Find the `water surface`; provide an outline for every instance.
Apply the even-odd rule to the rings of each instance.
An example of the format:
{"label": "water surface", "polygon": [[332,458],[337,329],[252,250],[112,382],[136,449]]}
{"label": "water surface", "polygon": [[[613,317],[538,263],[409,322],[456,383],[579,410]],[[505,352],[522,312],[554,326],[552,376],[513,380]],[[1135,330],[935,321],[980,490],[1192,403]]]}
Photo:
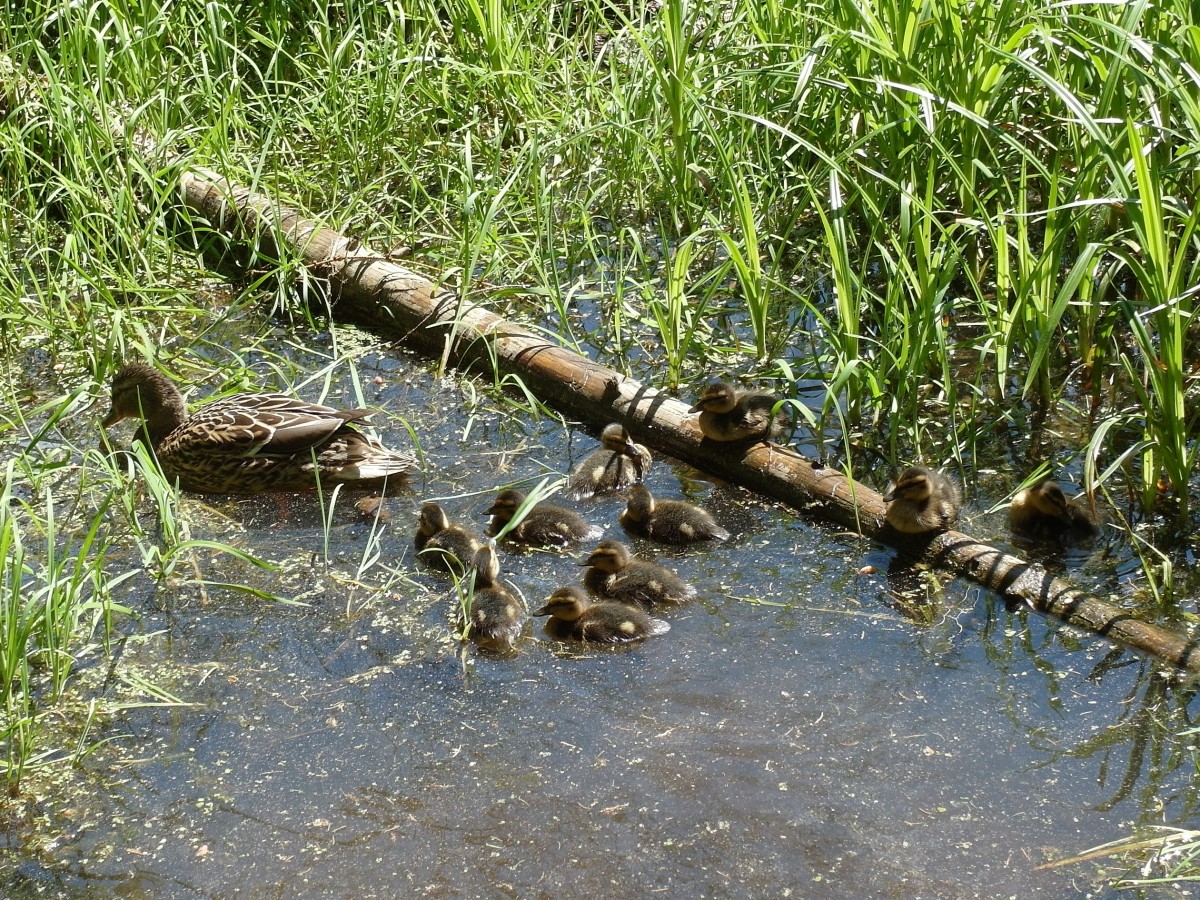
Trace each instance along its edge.
{"label": "water surface", "polygon": [[[142,616],[119,651],[120,667],[145,674],[189,704],[125,710],[104,732],[114,744],[86,759],[86,789],[46,812],[62,831],[46,842],[11,835],[0,868],[5,896],[233,897],[563,896],[1044,897],[1093,896],[1094,863],[1037,872],[1035,866],[1129,834],[1131,823],[1195,826],[1194,747],[1176,736],[1194,716],[1193,696],[1135,654],[1021,611],[969,583],[904,572],[888,549],[783,509],[668,460],[657,461],[648,484],[661,497],[687,496],[708,506],[735,535],[729,546],[665,552],[634,541],[640,551],[661,557],[700,588],[700,600],[666,614],[671,633],[627,649],[595,650],[553,643],[533,624],[511,657],[481,656],[450,635],[450,584],[415,565],[410,542],[418,506],[431,497],[482,530],[493,491],[565,471],[596,445],[593,434],[525,414],[451,380],[433,380],[419,360],[378,349],[357,362],[371,404],[404,417],[420,437],[429,463],[425,475],[385,501],[390,521],[376,522],[339,497],[327,536],[314,497],[186,500],[192,536],[227,541],[282,567],[265,573],[219,555],[198,555],[195,568],[213,582],[240,581],[305,605],[289,605],[175,579],[154,588],[144,578],[125,599]],[[503,574],[533,604],[579,576],[578,556],[505,549],[500,552]],[[1067,558],[1067,575],[1104,595],[1113,592],[1121,566],[1097,551]],[[617,538],[621,499],[603,497],[580,508]],[[964,530],[1003,541],[1003,520],[971,510]],[[399,417],[380,415],[384,441],[403,446],[410,439]],[[356,406],[347,377],[329,399]],[[922,599],[897,599],[896,591],[916,584]]]}

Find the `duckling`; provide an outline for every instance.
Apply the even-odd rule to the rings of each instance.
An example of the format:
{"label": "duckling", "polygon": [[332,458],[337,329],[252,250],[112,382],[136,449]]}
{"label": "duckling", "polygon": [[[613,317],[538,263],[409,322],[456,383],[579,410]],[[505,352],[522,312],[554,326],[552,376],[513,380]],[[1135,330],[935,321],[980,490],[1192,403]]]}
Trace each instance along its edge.
{"label": "duckling", "polygon": [[[499,583],[499,564],[494,548],[489,544],[482,544],[474,557],[475,576],[469,609],[469,637],[481,648],[497,652],[512,650],[513,643],[520,634],[526,617],[524,605],[505,587]],[[456,625],[461,630],[468,625],[461,606],[456,616]]]}
{"label": "duckling", "polygon": [[422,561],[433,568],[462,576],[473,563],[480,546],[479,540],[468,530],[460,525],[452,524],[446,512],[436,503],[428,502],[421,507],[418,529],[414,539],[414,544]]}
{"label": "duckling", "polygon": [[690,412],[699,414],[699,426],[704,436],[711,440],[725,442],[761,439],[777,439],[790,425],[790,419],[784,411],[774,411],[779,399],[768,394],[737,391],[726,382],[715,378],[706,385],[697,403],[690,408]]}
{"label": "duckling", "polygon": [[[598,539],[603,533],[602,529],[589,523],[573,510],[546,502],[539,502],[526,512],[525,517],[505,536],[515,541],[536,545],[564,547],[573,541],[588,541]],[[526,499],[526,494],[511,488],[500,493],[486,512],[493,517],[488,530],[489,535],[495,535],[510,522],[520,506]]]}
{"label": "duckling", "polygon": [[912,467],[905,470],[896,482],[888,487],[883,500],[889,504],[886,511],[886,520],[897,531],[912,534],[945,530],[955,525],[961,500],[961,490],[954,479],[940,472],[921,467]]}
{"label": "duckling", "polygon": [[651,453],[642,445],[634,443],[624,427],[616,422],[605,427],[601,434],[601,447],[589,454],[571,475],[567,490],[572,497],[582,499],[607,491],[620,491],[642,480],[652,461]]}
{"label": "duckling", "polygon": [[683,501],[658,501],[645,486],[635,485],[630,489],[627,506],[620,516],[620,522],[625,529],[633,533],[653,540],[671,544],[681,544],[705,541],[726,541],[730,536],[729,532],[717,524],[712,515],[703,509]]}
{"label": "duckling", "polygon": [[546,632],[556,639],[610,644],[634,642],[669,631],[669,623],[652,617],[640,608],[617,602],[592,602],[580,588],[571,586],[557,589],[541,608],[533,612],[532,616],[550,616],[545,626]]}
{"label": "duckling", "polygon": [[674,605],[683,603],[696,596],[696,589],[669,569],[633,555],[625,544],[612,540],[599,543],[586,560],[581,565],[590,566],[582,579],[589,592],[603,600],[609,600],[651,608],[657,605]]}
{"label": "duckling", "polygon": [[1069,542],[1091,539],[1099,533],[1099,524],[1096,517],[1083,504],[1067,498],[1060,486],[1052,480],[1044,479],[1029,488],[1025,488],[1012,498],[1010,509],[1010,527],[1016,533],[1041,540],[1058,540]]}

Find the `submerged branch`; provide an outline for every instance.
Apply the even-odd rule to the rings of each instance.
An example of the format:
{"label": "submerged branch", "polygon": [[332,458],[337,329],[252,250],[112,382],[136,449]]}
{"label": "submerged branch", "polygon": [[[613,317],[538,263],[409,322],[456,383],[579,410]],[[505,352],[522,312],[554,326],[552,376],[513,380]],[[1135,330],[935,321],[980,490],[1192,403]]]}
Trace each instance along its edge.
{"label": "submerged branch", "polygon": [[929,537],[900,534],[883,522],[884,504],[878,493],[775,443],[760,443],[748,449],[704,440],[684,403],[573,352],[453,295],[364,245],[272,202],[267,196],[234,185],[214,174],[192,171],[182,178],[186,205],[230,237],[262,240],[270,250],[300,254],[309,268],[329,281],[335,315],[400,339],[431,354],[499,372],[517,374],[534,393],[564,413],[592,423],[620,421],[641,441],[709,472],[825,518],[974,581],[1029,608],[1126,645],[1187,670],[1200,671],[1199,645],[1075,588],[1042,568],[956,531]]}

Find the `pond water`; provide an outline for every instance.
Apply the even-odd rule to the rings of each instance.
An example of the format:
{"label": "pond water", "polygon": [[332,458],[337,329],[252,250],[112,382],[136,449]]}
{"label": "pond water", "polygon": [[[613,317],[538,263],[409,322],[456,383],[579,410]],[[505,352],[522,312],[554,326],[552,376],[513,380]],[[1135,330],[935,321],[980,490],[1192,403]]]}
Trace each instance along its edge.
{"label": "pond water", "polygon": [[[376,522],[339,497],[326,535],[315,497],[184,500],[193,537],[226,541],[281,566],[266,573],[216,554],[196,556],[196,571],[212,582],[241,582],[305,604],[290,605],[184,581],[121,597],[141,614],[117,653],[121,662],[188,704],[125,710],[105,733],[114,743],[84,761],[87,788],[48,812],[61,831],[30,843],[11,838],[0,856],[0,894],[67,897],[746,896],[935,898],[1104,896],[1091,883],[1097,862],[1036,872],[1039,865],[1130,834],[1130,824],[1195,825],[1194,746],[1176,735],[1195,717],[1193,694],[1140,657],[1019,610],[974,585],[907,573],[889,549],[818,523],[665,459],[656,461],[647,482],[657,496],[687,496],[711,508],[735,537],[725,547],[667,552],[633,541],[638,550],[666,560],[700,589],[700,600],[665,614],[672,631],[631,649],[593,650],[551,642],[534,622],[511,657],[480,655],[450,637],[450,583],[414,564],[411,539],[420,502],[438,497],[455,518],[479,525],[494,490],[564,471],[595,446],[595,436],[478,396],[399,351],[375,349],[357,362],[387,444],[407,445],[401,414],[420,436],[429,463],[424,475],[385,502],[390,521]],[[503,574],[533,604],[579,576],[578,556],[501,548]],[[1121,566],[1097,552],[1068,558],[1067,575],[1108,594]],[[580,503],[585,515],[619,538],[619,497]],[[1003,540],[1002,513],[984,518],[982,499],[968,513],[966,531]],[[354,405],[347,378],[331,393],[329,400]],[[899,602],[896,592],[915,583],[923,599]]]}

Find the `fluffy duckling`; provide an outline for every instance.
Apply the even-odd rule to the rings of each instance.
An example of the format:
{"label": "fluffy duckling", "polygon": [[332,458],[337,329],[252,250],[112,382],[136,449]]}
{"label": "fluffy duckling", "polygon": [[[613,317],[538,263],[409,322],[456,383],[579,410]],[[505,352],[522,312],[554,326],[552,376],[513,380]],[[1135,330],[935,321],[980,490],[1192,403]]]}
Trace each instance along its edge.
{"label": "fluffy duckling", "polygon": [[481,648],[497,652],[511,651],[514,642],[520,634],[526,617],[524,605],[505,587],[499,582],[500,568],[494,548],[489,544],[482,544],[474,557],[474,585],[469,606],[469,617],[464,617],[464,611],[460,606],[456,620],[457,628],[462,629],[469,623],[469,637]]}
{"label": "fluffy duckling", "polygon": [[572,497],[579,499],[590,497],[599,492],[624,490],[631,485],[642,480],[652,461],[651,454],[644,446],[634,443],[624,427],[616,422],[605,427],[601,434],[601,447],[589,454],[571,475],[567,490]]}
{"label": "fluffy duckling", "polygon": [[1025,488],[1012,498],[1010,509],[1010,527],[1016,533],[1041,540],[1060,540],[1068,542],[1093,538],[1099,533],[1099,524],[1095,516],[1083,504],[1068,498],[1058,484],[1048,479],[1043,479],[1029,488]]}
{"label": "fluffy duckling", "polygon": [[[546,502],[539,502],[526,512],[525,516],[505,537],[518,542],[546,546],[565,547],[573,541],[588,541],[598,539],[603,532],[601,528],[590,524],[576,512],[567,508]],[[500,493],[486,513],[492,516],[488,534],[494,536],[510,522],[527,496],[519,490],[511,489]]]}
{"label": "fluffy duckling", "polygon": [[446,512],[436,503],[428,502],[421,507],[418,528],[414,540],[414,544],[422,561],[433,568],[462,576],[473,563],[480,548],[480,542],[469,530],[460,525],[452,524]]}
{"label": "fluffy duckling", "polygon": [[620,514],[620,522],[624,528],[632,533],[657,541],[672,544],[682,544],[705,541],[726,541],[730,536],[729,532],[717,524],[712,515],[702,508],[683,501],[657,501],[650,491],[641,485],[635,485],[630,490],[626,509]]}
{"label": "fluffy duckling", "polygon": [[654,635],[666,633],[670,627],[668,623],[650,616],[640,608],[617,602],[592,602],[580,588],[572,586],[557,589],[541,608],[533,612],[532,616],[550,616],[545,626],[546,632],[556,639],[611,644],[635,642]]}
{"label": "fluffy duckling", "polygon": [[660,605],[674,605],[683,603],[696,596],[696,589],[669,569],[633,555],[625,544],[617,541],[604,541],[597,545],[583,565],[589,566],[582,579],[589,592],[601,599],[651,608]]}
{"label": "fluffy duckling", "polygon": [[784,410],[774,411],[779,399],[769,394],[736,391],[730,384],[715,378],[704,389],[698,402],[689,410],[699,414],[699,426],[704,436],[711,440],[725,442],[761,439],[777,439],[791,424]]}
{"label": "fluffy duckling", "polygon": [[956,481],[943,473],[922,467],[912,467],[905,470],[894,484],[889,486],[882,500],[889,504],[886,511],[886,520],[897,531],[912,534],[946,530],[955,524],[961,500],[961,491]]}

